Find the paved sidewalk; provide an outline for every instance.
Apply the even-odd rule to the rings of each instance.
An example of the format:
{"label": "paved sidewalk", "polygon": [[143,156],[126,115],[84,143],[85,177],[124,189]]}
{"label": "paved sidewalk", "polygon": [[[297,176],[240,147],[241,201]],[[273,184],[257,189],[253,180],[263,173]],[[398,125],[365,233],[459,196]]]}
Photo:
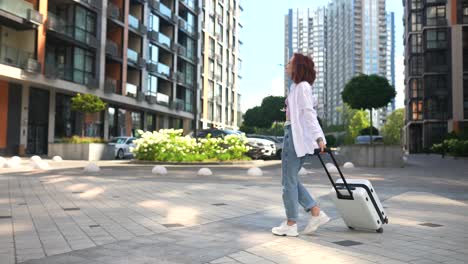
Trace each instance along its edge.
{"label": "paved sidewalk", "polygon": [[[103,167],[100,173],[84,174],[81,168],[85,163],[66,162],[59,166],[51,163],[55,169],[47,171],[34,171],[25,166],[20,169],[0,169],[0,264],[26,263],[35,264],[69,263],[73,264],[96,263],[201,263],[461,263],[468,262],[468,182],[465,174],[468,166],[464,161],[438,160],[418,157],[411,167],[399,170],[382,170],[360,169],[345,171],[351,177],[367,177],[373,181],[390,217],[390,224],[385,226],[383,234],[348,230],[328,198],[330,186],[319,168],[310,165],[311,174],[303,177],[306,184],[333,220],[312,236],[301,236],[297,238],[276,237],[270,234],[270,228],[284,219],[282,206],[278,164],[273,162],[265,164],[263,177],[250,177],[245,174],[246,168],[241,166],[213,167],[214,176],[196,176],[196,168],[171,166],[168,177],[151,175],[151,166],[130,166],[112,162],[99,164]],[[418,174],[425,159],[429,162],[423,165],[430,171],[425,175]],[[304,228],[308,215],[301,213],[300,228]],[[424,182],[423,188],[413,188],[412,183]],[[449,171],[459,171],[463,174],[453,176]],[[446,170],[440,167],[451,165]],[[419,175],[410,179],[408,175]]]}

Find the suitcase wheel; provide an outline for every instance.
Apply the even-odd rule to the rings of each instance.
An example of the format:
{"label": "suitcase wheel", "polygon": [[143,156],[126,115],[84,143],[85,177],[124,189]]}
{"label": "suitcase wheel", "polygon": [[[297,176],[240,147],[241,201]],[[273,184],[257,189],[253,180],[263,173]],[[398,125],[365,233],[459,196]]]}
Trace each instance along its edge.
{"label": "suitcase wheel", "polygon": [[383,228],[382,227],[378,229],[375,231],[378,233],[383,233]]}
{"label": "suitcase wheel", "polygon": [[354,230],[354,228],[350,226],[347,227],[351,230]]}
{"label": "suitcase wheel", "polygon": [[389,223],[387,216],[384,220],[384,223],[387,224],[388,224],[388,221]]}

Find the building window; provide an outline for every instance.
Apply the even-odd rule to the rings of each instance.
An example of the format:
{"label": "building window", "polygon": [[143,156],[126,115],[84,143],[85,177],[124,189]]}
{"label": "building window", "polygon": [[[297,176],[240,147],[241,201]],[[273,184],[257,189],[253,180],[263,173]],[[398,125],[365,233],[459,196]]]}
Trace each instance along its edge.
{"label": "building window", "polygon": [[[468,27],[463,27],[462,45],[463,53],[463,68],[465,72],[468,72]],[[468,24],[468,21],[467,22]]]}
{"label": "building window", "polygon": [[186,112],[192,112],[193,110],[193,92],[190,90],[186,89],[185,92],[185,106],[184,108]]}
{"label": "building window", "polygon": [[426,72],[433,72],[437,73],[442,72],[447,72],[449,68],[449,60],[448,53],[446,50],[440,51],[441,50],[437,51],[426,52],[424,61],[425,65],[425,68]]}
{"label": "building window", "polygon": [[468,24],[468,1],[466,0],[462,1],[461,0],[460,6],[461,4],[460,13],[461,11],[460,19],[461,23]]}
{"label": "building window", "polygon": [[421,34],[413,34],[411,35],[410,36],[410,47],[411,53],[422,53],[422,39]]}
{"label": "building window", "polygon": [[159,30],[159,17],[153,14],[150,14],[149,20],[149,24],[148,26],[150,30],[158,32]]}
{"label": "building window", "polygon": [[147,91],[146,95],[155,96],[156,96],[157,92],[158,84],[158,80],[156,76],[150,75],[148,77],[148,84]]}
{"label": "building window", "polygon": [[430,6],[426,8],[426,24],[427,26],[431,26],[446,25],[447,20],[446,19],[446,9],[445,5],[439,5],[437,6]]}
{"label": "building window", "polygon": [[464,76],[463,83],[463,87],[464,101],[463,106],[464,104],[464,118],[467,119],[468,119],[468,74],[465,74]]}
{"label": "building window", "polygon": [[142,123],[142,113],[140,112],[131,112],[131,120],[132,124],[131,125],[132,129],[131,134],[134,138],[135,137],[137,136],[137,131],[143,128]]}
{"label": "building window", "polygon": [[89,113],[83,114],[84,126],[84,136],[87,137],[103,137],[103,112],[98,112],[100,113],[96,113],[88,114]]}
{"label": "building window", "polygon": [[149,61],[153,63],[157,64],[159,60],[158,58],[159,56],[159,52],[158,47],[152,44],[149,44]]}
{"label": "building window", "polygon": [[442,49],[447,48],[447,34],[446,30],[427,30],[426,33],[426,48],[429,49]]}
{"label": "building window", "polygon": [[59,138],[70,137],[77,134],[75,130],[76,124],[76,113],[71,110],[71,96],[61,94],[57,93],[56,95],[55,124],[55,138]]}
{"label": "building window", "polygon": [[146,127],[147,131],[155,131],[156,129],[156,116],[153,114],[147,114],[146,117]]}
{"label": "building window", "polygon": [[421,98],[424,96],[423,91],[422,83],[422,79],[414,79],[410,80],[410,98]]}
{"label": "building window", "polygon": [[411,31],[421,31],[422,27],[422,13],[420,12],[413,12],[411,15]]}
{"label": "building window", "polygon": [[449,87],[448,83],[447,76],[443,75],[437,76],[429,76],[425,78],[425,84],[424,82],[425,90],[425,95],[426,99],[425,106],[426,111],[425,115],[426,119],[446,119],[449,117],[448,112],[448,102],[449,94],[448,87]]}
{"label": "building window", "polygon": [[87,84],[90,80],[90,79],[94,78],[94,53],[76,47],[74,48],[73,69],[73,81],[77,83],[83,84]]}
{"label": "building window", "polygon": [[84,8],[76,5],[75,20],[75,39],[76,39],[82,42],[89,43],[90,38],[95,38],[96,34],[96,14],[92,12],[88,11]]}
{"label": "building window", "polygon": [[422,75],[423,71],[423,57],[419,55],[415,56],[410,57],[409,61],[410,69],[410,75],[414,76],[415,75]]}
{"label": "building window", "polygon": [[413,100],[412,99],[410,108],[411,120],[417,121],[418,120],[422,120],[423,118],[423,101],[421,100]]}

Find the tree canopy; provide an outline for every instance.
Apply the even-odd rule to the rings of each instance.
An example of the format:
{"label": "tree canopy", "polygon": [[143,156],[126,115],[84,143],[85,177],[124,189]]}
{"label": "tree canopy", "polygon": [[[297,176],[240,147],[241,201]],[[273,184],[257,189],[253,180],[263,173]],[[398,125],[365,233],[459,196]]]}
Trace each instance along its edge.
{"label": "tree canopy", "polygon": [[367,109],[369,110],[382,107],[387,106],[396,95],[395,89],[390,84],[386,78],[378,75],[368,75],[362,74],[351,79],[346,85],[342,93],[342,98],[345,103],[349,104],[352,109]]}

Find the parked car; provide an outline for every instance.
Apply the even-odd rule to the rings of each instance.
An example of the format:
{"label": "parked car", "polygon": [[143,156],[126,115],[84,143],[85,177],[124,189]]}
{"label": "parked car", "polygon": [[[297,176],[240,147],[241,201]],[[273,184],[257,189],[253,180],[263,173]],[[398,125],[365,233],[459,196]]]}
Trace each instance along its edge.
{"label": "parked car", "polygon": [[[371,136],[369,135],[362,135],[355,138],[355,144],[370,144],[371,140]],[[381,136],[376,135],[375,137],[373,134],[372,139],[372,143],[379,144],[383,144],[383,137]]]}
{"label": "parked car", "polygon": [[212,138],[225,137],[223,136],[235,134],[236,135],[240,135],[243,133],[240,131],[231,130],[223,129],[206,129],[198,132],[196,136],[198,138],[206,138],[210,133]]}
{"label": "parked car", "polygon": [[254,160],[257,160],[263,157],[265,151],[263,147],[257,145],[256,143],[252,142],[248,142],[247,145],[249,147],[249,151],[247,152],[247,156]]}
{"label": "parked car", "polygon": [[133,157],[133,153],[130,152],[130,148],[135,146],[132,142],[137,138],[131,137],[114,137],[116,138],[112,138],[109,142],[108,145],[114,146],[115,150],[115,154],[114,154],[117,159],[123,159],[127,157]]}
{"label": "parked car", "polygon": [[262,149],[262,157],[265,158],[271,158],[276,156],[276,147],[275,142],[270,140],[258,138],[251,138],[247,137],[247,139],[252,146],[258,147]]}
{"label": "parked car", "polygon": [[266,135],[248,134],[247,137],[250,138],[256,138],[269,140],[274,142],[276,147],[276,152],[275,154],[277,158],[281,159],[281,155],[283,146],[283,137],[281,137]]}

